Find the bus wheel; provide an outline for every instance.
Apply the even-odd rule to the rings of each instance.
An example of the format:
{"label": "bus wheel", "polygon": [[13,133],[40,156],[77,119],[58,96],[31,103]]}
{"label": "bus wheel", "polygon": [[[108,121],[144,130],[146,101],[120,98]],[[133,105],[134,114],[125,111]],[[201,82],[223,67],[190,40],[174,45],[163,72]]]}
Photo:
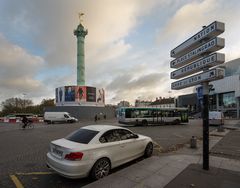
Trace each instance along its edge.
{"label": "bus wheel", "polygon": [[142,123],[143,126],[148,126],[148,124],[147,120],[143,120]]}
{"label": "bus wheel", "polygon": [[136,119],[135,126],[138,126],[139,125],[139,121],[137,120]]}

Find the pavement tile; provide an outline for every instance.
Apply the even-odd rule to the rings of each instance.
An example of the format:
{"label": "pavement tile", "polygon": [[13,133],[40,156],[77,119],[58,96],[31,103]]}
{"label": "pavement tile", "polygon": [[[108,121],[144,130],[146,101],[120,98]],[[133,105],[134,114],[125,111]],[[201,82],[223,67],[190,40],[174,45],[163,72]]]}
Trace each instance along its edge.
{"label": "pavement tile", "polygon": [[222,162],[220,167],[224,169],[228,169],[234,171],[240,172],[240,161],[236,160],[231,160],[227,159],[229,160],[225,160]]}
{"label": "pavement tile", "polygon": [[159,169],[163,167],[167,164],[166,162],[168,161],[162,161],[160,157],[152,156],[154,157],[151,157],[138,163],[138,166],[143,169],[153,172],[155,172],[159,170]]}
{"label": "pavement tile", "polygon": [[86,188],[132,188],[137,184],[133,181],[132,181],[125,177],[122,177],[116,174],[112,174],[110,179],[107,177],[94,182],[86,186],[83,187]]}
{"label": "pavement tile", "polygon": [[137,165],[133,165],[120,171],[115,173],[117,175],[128,179],[135,182],[139,182],[147,177],[152,175],[152,172],[148,170],[142,168]]}
{"label": "pavement tile", "polygon": [[232,171],[218,168],[210,167],[210,171],[203,170],[200,165],[195,164],[191,164],[182,172],[168,184],[164,187],[167,188],[186,188],[190,187],[211,188],[225,188],[240,187],[240,173],[239,173]]}
{"label": "pavement tile", "polygon": [[139,183],[135,186],[132,188],[152,188],[146,185],[142,182]]}
{"label": "pavement tile", "polygon": [[177,168],[171,165],[172,166],[168,165],[166,166],[165,166],[158,171],[157,174],[160,175],[168,176],[174,178],[176,176],[183,170],[187,167],[187,165],[183,166],[181,167],[183,168]]}
{"label": "pavement tile", "polygon": [[240,131],[229,131],[224,138],[219,141],[211,150],[211,155],[219,156],[227,158],[238,159],[240,159],[240,144],[239,140],[240,136]]}
{"label": "pavement tile", "polygon": [[143,181],[144,185],[148,186],[146,187],[157,188],[163,188],[171,179],[170,177],[162,175],[157,174],[153,174],[148,178],[147,178]]}

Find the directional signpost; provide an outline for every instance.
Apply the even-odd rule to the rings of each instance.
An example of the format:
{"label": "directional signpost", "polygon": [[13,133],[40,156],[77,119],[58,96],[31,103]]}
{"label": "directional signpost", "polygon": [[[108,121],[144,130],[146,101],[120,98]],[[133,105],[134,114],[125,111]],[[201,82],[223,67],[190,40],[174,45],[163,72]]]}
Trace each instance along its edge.
{"label": "directional signpost", "polygon": [[193,62],[193,63],[187,65],[177,70],[172,72],[171,75],[171,79],[177,79],[193,74],[198,72],[202,70],[203,68],[208,67],[212,67],[218,65],[222,63],[224,63],[225,59],[225,55],[220,53],[214,53],[210,55]]}
{"label": "directional signpost", "polygon": [[[171,84],[171,89],[176,90],[183,89],[189,87],[201,84],[203,87],[203,152],[203,169],[208,170],[209,168],[209,113],[208,106],[209,82],[220,79],[224,78],[225,71],[221,68],[216,68],[208,69],[221,64],[225,62],[225,55],[221,53],[212,53],[225,47],[224,46],[226,41],[222,38],[216,37],[225,31],[225,24],[221,22],[215,21],[209,25],[203,28],[203,29],[175,48],[170,52],[170,56],[176,58],[170,62],[170,68],[179,68],[171,73],[171,79],[183,79],[176,81]],[[195,75],[185,78],[182,78],[190,75],[193,74]],[[202,71],[200,74],[194,74],[200,71]]]}

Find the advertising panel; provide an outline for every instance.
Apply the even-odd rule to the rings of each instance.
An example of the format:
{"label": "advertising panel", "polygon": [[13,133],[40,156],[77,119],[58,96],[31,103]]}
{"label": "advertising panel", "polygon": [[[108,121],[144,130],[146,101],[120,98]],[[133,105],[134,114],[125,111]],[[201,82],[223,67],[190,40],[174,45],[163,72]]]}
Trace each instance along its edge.
{"label": "advertising panel", "polygon": [[56,103],[58,103],[58,88],[56,88],[55,91],[55,95]]}
{"label": "advertising panel", "polygon": [[58,90],[58,98],[59,100],[58,101],[59,103],[64,102],[64,98],[65,94],[64,96],[65,92],[64,87],[59,87]]}
{"label": "advertising panel", "polygon": [[209,55],[206,57],[200,59],[179,69],[175,71],[171,72],[171,79],[178,79],[187,76],[191,74],[193,74],[201,70],[205,67],[212,67],[225,62],[225,54],[218,53],[214,53],[214,54]]}
{"label": "advertising panel", "polygon": [[86,93],[87,93],[86,97],[86,101],[89,102],[96,102],[96,88],[94,87],[86,87]]}
{"label": "advertising panel", "polygon": [[178,68],[187,64],[192,61],[196,60],[196,59],[200,58],[203,53],[209,53],[214,52],[223,48],[224,48],[225,42],[226,41],[222,38],[217,37],[215,38],[210,40],[204,44],[191,51],[184,55],[170,62],[170,67],[173,68]]}
{"label": "advertising panel", "polygon": [[223,78],[225,73],[224,69],[219,68],[215,68],[205,72],[189,77],[172,83],[171,86],[171,88],[176,90],[186,88],[192,86],[197,85],[203,82],[210,81],[212,81]]}
{"label": "advertising panel", "polygon": [[74,102],[75,100],[75,86],[65,86],[65,102]]}
{"label": "advertising panel", "polygon": [[225,24],[221,22],[216,21],[203,28],[201,31],[194,35],[190,38],[172,50],[171,49],[170,56],[175,58],[179,57],[184,54],[196,47],[198,46],[196,45],[200,45],[200,41],[204,40],[202,39],[207,39],[218,36],[220,34],[224,32],[225,28]]}
{"label": "advertising panel", "polygon": [[97,88],[96,92],[96,96],[97,98],[96,102],[100,104],[105,104],[105,92],[103,88],[99,89],[101,88]]}
{"label": "advertising panel", "polygon": [[86,97],[87,95],[86,90],[86,86],[75,86],[75,100],[78,102],[86,102]]}

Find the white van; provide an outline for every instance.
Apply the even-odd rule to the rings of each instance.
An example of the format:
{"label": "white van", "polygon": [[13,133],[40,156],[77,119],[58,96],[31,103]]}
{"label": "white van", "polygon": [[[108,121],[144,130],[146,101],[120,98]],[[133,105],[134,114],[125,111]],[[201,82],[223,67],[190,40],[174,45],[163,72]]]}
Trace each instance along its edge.
{"label": "white van", "polygon": [[45,112],[44,115],[44,122],[48,123],[61,122],[73,123],[78,121],[79,120],[75,118],[70,116],[71,115],[67,112]]}
{"label": "white van", "polygon": [[224,125],[224,116],[222,112],[214,111],[209,111],[209,125]]}

